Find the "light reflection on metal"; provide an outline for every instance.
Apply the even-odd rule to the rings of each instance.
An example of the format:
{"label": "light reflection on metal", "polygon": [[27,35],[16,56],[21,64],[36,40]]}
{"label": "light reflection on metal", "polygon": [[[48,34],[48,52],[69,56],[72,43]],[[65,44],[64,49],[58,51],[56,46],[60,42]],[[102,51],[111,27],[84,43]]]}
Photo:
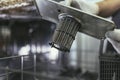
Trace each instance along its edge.
{"label": "light reflection on metal", "polygon": [[116,80],[116,73],[114,72],[112,80]]}
{"label": "light reflection on metal", "polygon": [[33,54],[36,53],[37,50],[35,49],[37,49],[35,45],[33,44],[31,47],[31,51]]}
{"label": "light reflection on metal", "polygon": [[55,48],[51,48],[50,54],[49,55],[49,59],[52,60],[56,60],[58,57],[59,51]]}
{"label": "light reflection on metal", "polygon": [[[37,60],[36,59],[36,55],[35,53],[33,58],[34,60],[34,75],[35,75],[37,75],[36,74],[37,70],[36,72],[36,66],[37,68],[36,64]],[[35,78],[33,79],[36,80],[36,76],[33,77]]]}
{"label": "light reflection on metal", "polygon": [[21,60],[21,80],[23,80],[23,75],[24,63],[24,57],[22,55]]}
{"label": "light reflection on metal", "polygon": [[1,34],[5,36],[4,37],[10,36],[11,35],[11,31],[7,28],[1,28]]}
{"label": "light reflection on metal", "polygon": [[1,0],[0,3],[0,10],[5,10],[17,8],[26,6],[30,5],[31,1],[29,0]]}
{"label": "light reflection on metal", "polygon": [[22,46],[18,53],[20,55],[28,55],[30,50],[30,46],[28,45],[27,45],[23,47]]}
{"label": "light reflection on metal", "polygon": [[1,38],[6,39],[10,38],[11,34],[11,33],[10,29],[6,26],[2,26],[0,29],[0,34]]}
{"label": "light reflection on metal", "polygon": [[41,53],[41,46],[39,45],[37,45],[36,53],[37,51],[37,53]]}
{"label": "light reflection on metal", "polygon": [[47,45],[41,47],[41,53],[45,53],[49,52],[51,48],[49,47],[51,46],[45,46]]}

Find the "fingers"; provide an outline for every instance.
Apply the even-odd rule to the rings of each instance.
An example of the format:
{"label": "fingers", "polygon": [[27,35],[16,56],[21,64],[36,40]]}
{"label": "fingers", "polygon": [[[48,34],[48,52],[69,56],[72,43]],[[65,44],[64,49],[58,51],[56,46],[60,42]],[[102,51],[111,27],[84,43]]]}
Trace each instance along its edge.
{"label": "fingers", "polygon": [[82,10],[89,13],[97,15],[99,12],[99,7],[96,3],[92,3],[91,1],[91,3],[84,0],[76,0],[76,1],[79,5],[81,10]]}
{"label": "fingers", "polygon": [[120,29],[115,29],[114,31],[110,31],[106,33],[106,37],[118,42],[120,42]]}

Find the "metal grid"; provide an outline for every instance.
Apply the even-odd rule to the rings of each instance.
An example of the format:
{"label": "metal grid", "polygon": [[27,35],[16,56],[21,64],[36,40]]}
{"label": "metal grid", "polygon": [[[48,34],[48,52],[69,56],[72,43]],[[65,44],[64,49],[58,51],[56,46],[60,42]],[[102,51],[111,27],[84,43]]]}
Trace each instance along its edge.
{"label": "metal grid", "polygon": [[120,80],[120,55],[111,53],[109,54],[104,54],[100,56],[100,80]]}
{"label": "metal grid", "polygon": [[[65,77],[61,76],[57,76],[56,74],[50,72],[48,68],[47,71],[41,72],[37,71],[36,67],[40,67],[37,65],[36,56],[38,55],[34,54],[33,57],[33,62],[32,60],[33,66],[32,65],[33,69],[32,67],[33,70],[26,70],[29,68],[25,68],[24,65],[25,65],[24,62],[25,57],[28,57],[28,55],[18,56],[14,56],[8,57],[0,58],[0,60],[8,60],[12,59],[17,60],[15,59],[21,60],[17,62],[17,65],[20,65],[20,67],[16,67],[15,69],[15,67],[13,68],[7,67],[9,66],[4,67],[0,67],[0,70],[4,70],[5,73],[4,74],[0,74],[0,77],[4,77],[4,79],[2,80],[73,80],[73,79],[74,78]],[[20,75],[19,79],[12,79],[10,78],[12,73],[19,73],[20,74],[19,77]],[[30,79],[27,79],[23,77],[27,75],[29,75],[30,78],[32,75],[32,79],[28,78]],[[75,80],[76,80],[78,79],[74,79]],[[49,64],[48,65],[49,67]]]}
{"label": "metal grid", "polygon": [[[15,56],[8,57],[0,58],[0,60],[11,60],[9,59],[17,60],[17,65],[20,65],[20,69],[19,67],[9,68],[8,66],[4,67],[0,67],[0,70],[4,70],[5,74],[1,74],[0,77],[5,77],[5,80],[9,80],[9,75],[16,72],[16,73],[20,73],[21,75],[21,80],[24,80],[23,76],[25,76],[22,74],[28,74],[33,75],[31,74],[36,74],[36,55],[34,55],[34,63],[33,67],[34,65],[34,69],[33,73],[25,71],[24,70],[24,61],[23,60],[25,59],[23,58],[28,56]],[[18,60],[19,60],[19,61],[18,62]]]}

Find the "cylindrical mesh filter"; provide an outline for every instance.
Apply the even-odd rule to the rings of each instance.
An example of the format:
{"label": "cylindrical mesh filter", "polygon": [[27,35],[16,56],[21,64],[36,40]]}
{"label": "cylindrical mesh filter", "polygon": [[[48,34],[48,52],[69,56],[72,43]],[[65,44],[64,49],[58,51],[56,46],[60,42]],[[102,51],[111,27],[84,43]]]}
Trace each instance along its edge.
{"label": "cylindrical mesh filter", "polygon": [[52,41],[50,44],[51,46],[56,48],[62,51],[66,51],[65,52],[69,51],[74,40],[78,30],[79,30],[80,26],[80,21],[73,17],[65,13],[63,13],[59,15],[59,22],[53,36]]}

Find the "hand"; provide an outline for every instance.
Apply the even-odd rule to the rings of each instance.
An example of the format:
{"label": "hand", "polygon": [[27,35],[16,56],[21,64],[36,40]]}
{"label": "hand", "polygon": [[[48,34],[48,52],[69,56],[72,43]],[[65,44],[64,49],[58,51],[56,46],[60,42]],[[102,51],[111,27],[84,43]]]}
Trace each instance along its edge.
{"label": "hand", "polygon": [[116,51],[120,54],[120,29],[115,29],[114,31],[110,31],[106,33],[106,37],[108,41],[112,44]]}
{"label": "hand", "polygon": [[81,0],[64,0],[66,1],[61,1],[60,3],[66,6],[73,6],[71,7],[77,8],[89,13],[94,14],[95,14],[95,15],[99,13],[99,6],[95,3],[89,3],[85,1]]}

